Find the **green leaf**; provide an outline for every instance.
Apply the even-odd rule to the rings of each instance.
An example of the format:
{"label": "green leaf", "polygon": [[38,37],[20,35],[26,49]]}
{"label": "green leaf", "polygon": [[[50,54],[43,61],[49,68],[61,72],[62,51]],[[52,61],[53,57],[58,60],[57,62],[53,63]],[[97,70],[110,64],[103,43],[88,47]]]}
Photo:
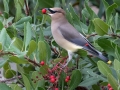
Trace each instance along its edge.
{"label": "green leaf", "polygon": [[[100,78],[96,77],[91,77],[89,78],[88,78],[82,81],[79,85],[79,86],[83,86],[88,87],[93,85],[94,84],[95,84],[100,81]],[[92,82],[91,83],[91,81],[92,81]]]}
{"label": "green leaf", "polygon": [[23,41],[22,40],[18,38],[14,38],[13,41],[13,45],[19,49],[20,50],[24,49],[23,48]]}
{"label": "green leaf", "polygon": [[9,13],[9,5],[8,7],[9,3],[9,0],[3,0],[3,1],[5,12]]}
{"label": "green leaf", "polygon": [[28,21],[26,24],[25,22],[24,29],[24,39],[25,49],[25,51],[27,47],[30,42],[30,41],[32,37],[32,28],[30,23]]}
{"label": "green leaf", "polygon": [[108,73],[108,76],[107,74],[108,81],[114,90],[118,90],[118,84],[114,77],[113,78],[112,74]]}
{"label": "green leaf", "polygon": [[109,26],[104,22],[100,19],[99,18],[95,18],[93,21],[95,28],[95,30],[97,34],[102,36],[108,33],[108,30]]}
{"label": "green leaf", "polygon": [[25,22],[31,21],[32,19],[32,17],[30,16],[26,16],[28,17],[24,17],[20,19],[20,20],[15,23],[15,25],[19,25],[24,23]]}
{"label": "green leaf", "polygon": [[20,19],[21,17],[22,12],[21,7],[21,6],[18,0],[14,0],[15,4],[16,11],[15,20],[16,21]]}
{"label": "green leaf", "polygon": [[30,83],[29,79],[23,74],[22,75],[23,81],[26,88],[26,90],[31,90],[32,89]]}
{"label": "green leaf", "polygon": [[119,6],[120,6],[120,0],[112,0]]}
{"label": "green leaf", "polygon": [[0,42],[4,48],[6,41],[7,37],[7,33],[5,28],[3,28],[0,34]]}
{"label": "green leaf", "polygon": [[2,60],[0,60],[0,68],[2,68],[7,61],[8,60],[6,60],[2,58]]}
{"label": "green leaf", "polygon": [[9,59],[10,60],[18,64],[24,64],[28,62],[27,60],[18,58],[17,56],[13,56],[9,57]]}
{"label": "green leaf", "polygon": [[44,41],[40,41],[38,42],[38,46],[39,56],[40,60],[44,60],[44,61],[48,60],[48,55],[46,43]]}
{"label": "green leaf", "polygon": [[31,55],[37,48],[37,43],[33,40],[31,40],[29,46],[28,53],[27,51],[27,56]]}
{"label": "green leaf", "polygon": [[77,55],[78,54],[82,57],[86,57],[87,56],[87,52],[84,50],[80,49],[77,51]]}
{"label": "green leaf", "polygon": [[74,70],[72,73],[70,85],[68,86],[70,86],[69,89],[69,90],[73,90],[74,89],[78,86],[81,81],[82,76],[80,71],[78,70]]}
{"label": "green leaf", "polygon": [[109,4],[105,1],[107,0],[102,0],[102,1],[104,5],[106,11],[109,6]]}
{"label": "green leaf", "polygon": [[46,75],[48,72],[48,67],[49,66],[45,65],[41,67],[40,66],[40,71],[42,75]]}
{"label": "green leaf", "polygon": [[52,0],[38,0],[40,8],[46,8],[46,7],[48,8],[51,7],[49,8],[54,7],[54,1]]}
{"label": "green leaf", "polygon": [[107,53],[113,56],[115,53],[115,44],[110,41],[107,39],[101,39],[103,38],[97,40],[98,45],[104,49]]}
{"label": "green leaf", "polygon": [[101,90],[99,86],[95,84],[93,85],[92,86],[93,90]]}
{"label": "green leaf", "polygon": [[108,66],[107,65],[107,64],[102,61],[98,61],[97,63],[99,71],[105,76],[107,77],[108,73],[112,74],[112,72]]}
{"label": "green leaf", "polygon": [[0,83],[0,90],[13,90],[11,88],[4,83]]}
{"label": "green leaf", "polygon": [[85,6],[90,15],[91,20],[98,17],[95,13],[88,5],[88,0],[85,0]]}
{"label": "green leaf", "polygon": [[13,70],[9,69],[5,71],[5,73],[4,77],[8,79],[9,78],[11,78],[15,76],[16,74],[17,73]]}
{"label": "green leaf", "polygon": [[115,3],[111,5],[107,8],[106,13],[106,21],[108,24],[111,16],[111,15],[115,8],[117,8],[117,3],[116,5]]}
{"label": "green leaf", "polygon": [[120,70],[120,63],[116,58],[114,61],[114,68],[117,72],[118,71]]}
{"label": "green leaf", "polygon": [[116,46],[115,49],[115,55],[116,59],[120,61],[120,48]]}
{"label": "green leaf", "polygon": [[[42,75],[40,75],[38,71],[34,71],[32,74],[31,79],[32,77],[32,83],[34,88],[37,88],[39,86],[40,87],[44,86],[45,82],[44,81],[44,77],[43,79]],[[41,80],[36,80],[39,79]],[[36,77],[37,77],[37,78],[36,79]],[[36,83],[35,84],[35,82],[36,82]],[[42,82],[42,83],[41,84],[41,82]]]}
{"label": "green leaf", "polygon": [[23,89],[19,86],[17,84],[14,88],[14,90],[21,90]]}
{"label": "green leaf", "polygon": [[3,28],[3,24],[0,20],[0,30],[4,29]]}
{"label": "green leaf", "polygon": [[9,69],[11,69],[11,68],[8,62],[6,62],[3,67],[5,71]]}
{"label": "green leaf", "polygon": [[18,1],[22,8],[23,6],[24,8],[24,0],[18,0]]}

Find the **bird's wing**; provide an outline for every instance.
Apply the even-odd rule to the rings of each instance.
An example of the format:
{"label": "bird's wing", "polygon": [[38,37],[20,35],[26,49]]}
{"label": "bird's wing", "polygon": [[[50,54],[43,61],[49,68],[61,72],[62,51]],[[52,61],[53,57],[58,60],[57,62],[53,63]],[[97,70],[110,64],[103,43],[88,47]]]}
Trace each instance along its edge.
{"label": "bird's wing", "polygon": [[75,29],[72,25],[68,23],[69,24],[66,24],[60,25],[58,29],[59,29],[64,38],[70,42],[71,42],[77,45],[82,46],[84,50],[86,50],[92,54],[96,55],[100,54],[98,52],[86,38]]}

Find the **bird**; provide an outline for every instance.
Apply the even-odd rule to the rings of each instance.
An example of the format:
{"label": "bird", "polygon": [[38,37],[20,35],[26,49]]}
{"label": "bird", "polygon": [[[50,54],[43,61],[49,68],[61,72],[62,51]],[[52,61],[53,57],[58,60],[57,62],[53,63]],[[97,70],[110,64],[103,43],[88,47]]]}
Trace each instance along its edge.
{"label": "bird", "polygon": [[110,63],[110,62],[107,57],[102,54],[102,52],[101,52],[96,49],[95,48],[87,39],[87,38],[75,29],[74,26],[71,25],[66,18],[66,14],[64,10],[63,9],[58,7],[53,7],[55,8],[45,8],[46,12],[46,14],[50,16],[51,18],[51,29],[52,35],[55,41],[58,45],[66,50],[67,50],[68,54],[68,58],[66,64],[63,66],[67,66],[68,64],[72,59],[74,52],[75,52],[80,49],[82,49],[86,51],[94,56],[95,56],[108,63]]}

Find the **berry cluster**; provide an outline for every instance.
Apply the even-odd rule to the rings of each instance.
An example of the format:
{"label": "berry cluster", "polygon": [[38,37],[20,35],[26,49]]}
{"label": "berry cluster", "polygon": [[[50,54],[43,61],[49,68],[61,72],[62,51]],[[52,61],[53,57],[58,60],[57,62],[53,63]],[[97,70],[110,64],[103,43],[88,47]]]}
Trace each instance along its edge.
{"label": "berry cluster", "polygon": [[[42,75],[42,73],[38,73],[40,74],[44,77],[42,79],[46,80],[47,82],[51,83],[48,89],[52,90],[50,89],[55,90],[59,90],[58,86],[58,82],[61,74],[62,72],[66,73],[67,77],[66,75],[65,80],[66,83],[70,81],[70,76],[68,74],[68,67],[62,68],[61,69],[61,65],[64,65],[66,62],[67,57],[63,58],[63,59],[58,62],[60,63],[55,64],[57,63],[53,63],[52,62],[53,66],[54,67],[50,68],[51,67],[45,68],[48,72],[46,73],[48,74]],[[41,61],[39,65],[42,67],[46,65],[48,65],[43,61]],[[32,80],[35,84],[37,81],[41,80],[37,75],[36,78],[38,80]]]}
{"label": "berry cluster", "polygon": [[114,90],[111,86],[110,84],[107,85],[108,89],[109,90]]}

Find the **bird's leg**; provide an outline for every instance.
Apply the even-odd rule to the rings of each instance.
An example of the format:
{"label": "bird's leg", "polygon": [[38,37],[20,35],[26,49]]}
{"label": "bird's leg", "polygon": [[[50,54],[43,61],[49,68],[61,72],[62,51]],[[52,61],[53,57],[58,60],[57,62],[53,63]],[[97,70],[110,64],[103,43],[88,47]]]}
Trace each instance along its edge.
{"label": "bird's leg", "polygon": [[73,55],[73,52],[69,51],[68,52],[68,58],[66,64],[62,67],[66,67],[71,60]]}

